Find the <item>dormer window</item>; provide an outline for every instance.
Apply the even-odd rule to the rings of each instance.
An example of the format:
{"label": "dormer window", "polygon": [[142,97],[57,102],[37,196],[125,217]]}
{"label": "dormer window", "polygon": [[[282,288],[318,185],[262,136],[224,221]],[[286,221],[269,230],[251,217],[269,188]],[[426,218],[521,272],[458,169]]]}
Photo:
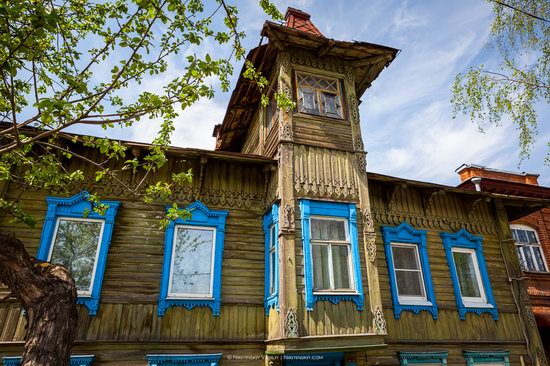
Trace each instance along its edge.
{"label": "dormer window", "polygon": [[341,92],[340,81],[336,78],[315,75],[297,72],[298,100],[298,108],[299,112],[343,119],[343,112],[341,98]]}

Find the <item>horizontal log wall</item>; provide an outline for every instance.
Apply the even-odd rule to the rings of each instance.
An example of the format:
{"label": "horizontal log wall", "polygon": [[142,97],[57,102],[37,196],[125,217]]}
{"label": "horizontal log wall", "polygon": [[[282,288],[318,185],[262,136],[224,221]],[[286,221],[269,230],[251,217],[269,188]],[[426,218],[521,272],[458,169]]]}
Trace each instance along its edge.
{"label": "horizontal log wall", "polygon": [[[507,279],[507,274],[496,231],[495,220],[488,202],[480,201],[470,201],[470,196],[434,191],[427,191],[414,187],[397,186],[371,180],[370,185],[371,201],[377,236],[376,240],[382,302],[385,310],[388,332],[388,340],[428,340],[439,339],[471,341],[524,341],[522,327]],[[415,228],[427,230],[428,257],[439,315],[437,320],[433,320],[431,314],[424,312],[415,314],[404,310],[399,320],[394,319],[387,265],[380,226],[396,226],[405,220]],[[499,318],[496,322],[489,314],[476,315],[468,312],[466,320],[460,320],[456,308],[456,300],[448,264],[440,235],[441,232],[456,232],[463,226],[473,234],[483,237],[483,247],[491,285],[499,313]]]}
{"label": "horizontal log wall", "polygon": [[[90,317],[85,307],[79,305],[77,342],[85,342],[81,349],[98,345],[90,342],[98,341],[102,344],[145,341],[149,352],[151,344],[173,341],[264,342],[267,317],[263,308],[264,291],[264,235],[262,227],[262,217],[265,211],[265,196],[266,184],[263,166],[224,160],[210,159],[203,165],[202,174],[199,159],[195,157],[172,158],[151,180],[169,181],[169,174],[191,167],[195,176],[193,182],[176,190],[170,202],[153,204],[149,207],[127,196],[126,188],[113,181],[99,185],[85,183],[73,188],[73,194],[83,189],[98,193],[102,199],[120,200],[121,204],[116,217],[112,241],[109,249],[98,314]],[[159,218],[166,204],[176,201],[181,208],[194,201],[196,197],[210,208],[228,210],[222,269],[222,304],[220,317],[214,317],[210,309],[200,307],[189,310],[179,307],[170,307],[162,318],[157,316],[157,303],[159,294],[164,250],[164,230],[159,229]],[[46,207],[46,192],[26,191],[20,196],[24,209],[39,219],[37,227],[32,229],[4,218],[0,223],[1,232],[13,232],[25,245],[31,256],[37,253]],[[0,342],[22,341],[26,323],[16,302],[0,304]],[[70,170],[81,168],[89,177],[92,172],[75,161]],[[142,178],[126,173],[120,176],[130,182]],[[8,194],[15,195],[22,193],[12,186]],[[0,356],[4,354],[4,348],[0,346]],[[95,353],[90,349],[83,353]]]}

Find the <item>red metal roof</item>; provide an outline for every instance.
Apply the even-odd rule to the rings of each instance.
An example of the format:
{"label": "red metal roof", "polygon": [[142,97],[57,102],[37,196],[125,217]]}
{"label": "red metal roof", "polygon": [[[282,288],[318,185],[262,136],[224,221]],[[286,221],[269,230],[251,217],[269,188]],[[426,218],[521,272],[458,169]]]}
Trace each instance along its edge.
{"label": "red metal roof", "polygon": [[289,7],[285,15],[286,25],[288,27],[295,29],[318,36],[323,36],[322,34],[310,20],[310,14],[304,12],[298,9],[293,8]]}

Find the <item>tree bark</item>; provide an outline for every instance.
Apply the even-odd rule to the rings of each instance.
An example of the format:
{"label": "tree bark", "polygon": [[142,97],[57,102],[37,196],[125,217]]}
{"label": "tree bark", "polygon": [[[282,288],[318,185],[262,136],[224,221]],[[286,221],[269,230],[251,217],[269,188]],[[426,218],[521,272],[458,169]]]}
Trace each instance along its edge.
{"label": "tree bark", "polygon": [[21,241],[10,235],[0,233],[0,281],[7,285],[13,296],[19,300],[26,312],[27,325],[25,337],[26,341],[21,366],[68,366],[73,342],[76,334],[77,316],[76,302],[77,296],[75,283],[68,270],[61,266],[35,260],[29,256]]}

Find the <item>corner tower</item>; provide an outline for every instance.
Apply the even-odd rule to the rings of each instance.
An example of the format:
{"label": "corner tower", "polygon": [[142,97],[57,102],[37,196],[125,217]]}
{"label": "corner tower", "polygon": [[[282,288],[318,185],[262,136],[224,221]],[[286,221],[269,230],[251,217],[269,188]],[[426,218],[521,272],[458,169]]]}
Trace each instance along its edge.
{"label": "corner tower", "polygon": [[[340,357],[363,364],[366,349],[383,346],[386,328],[382,310],[376,261],[375,235],[369,201],[365,151],[360,126],[358,99],[398,53],[397,49],[369,43],[340,41],[328,38],[313,24],[308,13],[289,7],[284,24],[265,22],[261,34],[268,42],[250,51],[247,58],[270,82],[264,94],[271,100],[267,108],[260,105],[261,93],[256,85],[241,76],[231,97],[223,123],[215,127],[216,149],[277,158],[278,165],[266,173],[266,252],[265,292],[267,354],[306,354],[314,350],[328,352],[330,357]],[[285,94],[295,102],[295,109],[279,109],[274,97],[276,91]],[[277,364],[282,359],[272,358],[270,364]]]}

